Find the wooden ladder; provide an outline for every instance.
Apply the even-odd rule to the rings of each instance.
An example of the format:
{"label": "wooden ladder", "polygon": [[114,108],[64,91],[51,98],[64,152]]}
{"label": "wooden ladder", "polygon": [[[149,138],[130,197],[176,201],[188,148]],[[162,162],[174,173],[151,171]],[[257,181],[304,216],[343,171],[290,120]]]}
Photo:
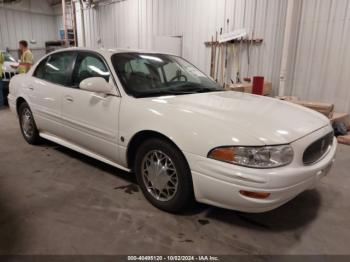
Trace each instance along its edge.
{"label": "wooden ladder", "polygon": [[62,0],[62,15],[64,30],[64,36],[63,45],[64,47],[68,47],[77,46],[77,45],[76,14],[75,5],[72,0]]}

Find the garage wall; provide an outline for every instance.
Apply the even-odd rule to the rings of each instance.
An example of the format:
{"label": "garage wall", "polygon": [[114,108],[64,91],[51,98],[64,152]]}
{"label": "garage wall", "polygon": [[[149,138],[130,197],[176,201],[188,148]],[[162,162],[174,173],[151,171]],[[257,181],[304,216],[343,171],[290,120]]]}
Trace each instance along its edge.
{"label": "garage wall", "polygon": [[[127,0],[117,1],[107,5],[108,1],[101,3],[97,8],[85,10],[86,44],[91,47],[120,48],[129,48],[151,50],[154,46],[153,40],[154,36],[183,36],[183,56],[208,74],[210,70],[210,48],[205,47],[204,42],[210,40],[213,35],[222,28],[224,32],[245,27],[250,32],[255,31],[255,38],[264,38],[264,43],[260,46],[253,47],[251,51],[251,65],[250,69],[251,75],[265,75],[268,80],[272,81],[276,92],[279,84],[279,79],[287,3],[287,0]],[[241,55],[242,71],[242,77],[247,76],[248,71],[246,46],[243,46]],[[232,70],[230,78],[234,78],[237,70]],[[227,26],[227,19],[231,20]],[[234,62],[231,58],[229,63]]]}
{"label": "garage wall", "polygon": [[18,49],[18,41],[24,39],[28,41],[35,39],[37,43],[33,45],[30,45],[36,59],[40,58],[45,52],[44,48],[45,46],[45,41],[56,39],[55,29],[55,22],[51,7],[44,1],[33,0],[31,1],[23,1],[19,4],[14,5],[0,4],[0,49],[4,49],[9,48],[17,59],[17,54],[16,50]]}
{"label": "garage wall", "polygon": [[350,0],[302,0],[299,7],[301,11],[300,16],[297,33],[292,37],[296,40],[293,47],[294,56],[290,61],[290,76],[287,85],[289,94],[298,96],[303,99],[321,101],[332,103],[336,104],[336,110],[346,112],[350,112],[350,51],[349,47],[350,39]]}
{"label": "garage wall", "polygon": [[55,34],[57,39],[60,39],[60,30],[63,30],[64,28],[62,14],[62,6],[61,4],[57,4],[52,7],[54,16],[55,30]]}

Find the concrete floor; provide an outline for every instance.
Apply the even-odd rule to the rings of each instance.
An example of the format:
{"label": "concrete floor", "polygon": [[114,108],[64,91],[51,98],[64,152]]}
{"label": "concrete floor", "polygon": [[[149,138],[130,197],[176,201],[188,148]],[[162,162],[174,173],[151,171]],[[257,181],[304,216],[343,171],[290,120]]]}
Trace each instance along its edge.
{"label": "concrete floor", "polygon": [[133,176],[114,168],[60,146],[47,142],[40,146],[31,146],[26,144],[20,133],[16,117],[5,108],[0,113],[0,254],[199,254],[349,254],[350,232],[350,147],[340,146],[336,164],[329,177],[325,178],[316,190],[305,192],[290,203],[272,212],[261,214],[246,214],[200,205],[191,213],[180,216],[171,215],[157,210],[146,201],[137,187]]}

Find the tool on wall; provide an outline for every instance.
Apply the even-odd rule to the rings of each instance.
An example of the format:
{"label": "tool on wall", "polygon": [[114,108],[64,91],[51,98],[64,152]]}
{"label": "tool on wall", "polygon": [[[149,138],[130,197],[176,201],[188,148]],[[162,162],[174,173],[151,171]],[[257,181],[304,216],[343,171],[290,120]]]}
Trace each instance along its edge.
{"label": "tool on wall", "polygon": [[[241,56],[242,45],[243,39],[247,38],[247,33],[245,29],[240,29],[232,32],[228,32],[218,41],[224,43],[225,43],[226,46],[231,45],[229,46],[233,46],[233,57],[236,64],[237,72],[233,74],[237,76],[235,80],[237,83],[241,83],[240,70],[241,64],[240,54]],[[237,49],[235,45],[238,43],[238,47]],[[226,85],[226,83],[224,83],[224,88]],[[235,82],[232,80],[231,78],[231,82]],[[226,82],[226,77],[225,80]]]}
{"label": "tool on wall", "polygon": [[236,83],[240,83],[242,82],[241,79],[241,60],[242,44],[243,38],[242,36],[239,40],[238,50],[237,55],[237,68],[236,79]]}
{"label": "tool on wall", "polygon": [[[250,69],[251,71],[251,66],[250,68],[251,62],[251,54],[252,40],[249,40],[247,44],[247,61],[248,67],[247,72],[247,76],[248,77],[244,78],[250,81],[251,81],[251,77],[250,79],[251,74]],[[255,31],[257,16],[258,4],[258,0],[255,0],[254,3],[254,12],[252,28],[251,35],[251,39],[254,39],[255,35]],[[249,36],[248,37],[249,39]]]}
{"label": "tool on wall", "polygon": [[217,40],[218,36],[216,31],[215,42],[214,40],[214,36],[212,36],[211,45],[211,61],[210,72],[210,76],[214,79],[216,79],[216,73],[215,68],[216,70],[216,66],[217,60],[216,62],[217,52]]}
{"label": "tool on wall", "polygon": [[[242,83],[241,68],[242,70],[242,56],[243,46],[247,45],[248,76],[250,75],[251,55],[252,47],[259,44],[263,43],[263,39],[255,39],[254,37],[250,38],[245,29],[235,30],[235,31],[223,33],[223,29],[221,27],[219,37],[216,32],[216,38],[213,42],[213,36],[210,42],[205,42],[205,45],[212,48],[212,54],[211,65],[210,69],[211,75],[220,85],[226,85],[227,77],[227,73],[231,70],[235,71],[232,73],[235,77],[234,82],[232,78],[230,82]],[[232,69],[228,70],[229,62],[229,58],[235,60],[235,66],[232,66]],[[244,80],[250,80],[247,76]],[[229,24],[229,20],[227,20],[227,24]],[[231,54],[229,57],[229,52]],[[237,71],[234,70],[237,68]]]}
{"label": "tool on wall", "polygon": [[[227,74],[228,58],[228,51],[229,47],[227,43],[225,43],[225,63],[223,77],[223,83],[224,89],[226,84],[227,78]],[[231,20],[227,19],[227,27],[226,29],[228,34],[229,30],[229,25],[230,21]]]}
{"label": "tool on wall", "polygon": [[[221,82],[220,82],[223,86],[224,82],[224,74],[225,60],[224,55],[225,57],[225,44],[224,44],[222,45],[221,46],[221,68],[220,70]],[[224,34],[222,33],[223,29],[221,27],[221,35]]]}
{"label": "tool on wall", "polygon": [[247,74],[249,78],[250,75],[250,53],[251,41],[250,39],[247,43]]}
{"label": "tool on wall", "polygon": [[218,47],[217,49],[218,45],[217,46],[218,37],[218,32],[216,31],[215,37],[214,52],[214,60],[213,58],[214,62],[213,75],[213,79],[217,79],[217,73],[215,69],[216,69],[217,63],[217,55],[218,57],[217,51]]}
{"label": "tool on wall", "polygon": [[220,55],[221,51],[220,53],[221,48],[217,40],[216,44],[215,44],[217,48],[215,49],[217,49],[216,52],[217,54],[216,55],[217,59],[216,64],[216,73],[215,78],[216,82],[218,82],[219,74],[219,69]]}
{"label": "tool on wall", "polygon": [[212,35],[211,46],[211,60],[210,75],[213,79],[214,77],[214,68],[215,64],[214,66],[215,60],[214,53],[215,51],[214,38]]}
{"label": "tool on wall", "polygon": [[231,64],[232,64],[232,69],[231,76],[232,76],[230,80],[231,80],[231,84],[234,84],[235,82],[232,78],[235,74],[234,70],[235,68],[235,62],[237,61],[236,56],[236,49],[235,45],[231,44],[233,45],[230,45],[231,49],[232,59],[233,60]]}

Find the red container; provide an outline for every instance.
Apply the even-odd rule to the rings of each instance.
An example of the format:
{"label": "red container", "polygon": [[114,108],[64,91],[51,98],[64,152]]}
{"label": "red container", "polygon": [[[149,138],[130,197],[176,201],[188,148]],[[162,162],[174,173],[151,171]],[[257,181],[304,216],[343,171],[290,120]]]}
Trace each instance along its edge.
{"label": "red container", "polygon": [[264,85],[264,77],[258,76],[254,77],[253,78],[253,84],[252,93],[256,95],[263,95]]}

